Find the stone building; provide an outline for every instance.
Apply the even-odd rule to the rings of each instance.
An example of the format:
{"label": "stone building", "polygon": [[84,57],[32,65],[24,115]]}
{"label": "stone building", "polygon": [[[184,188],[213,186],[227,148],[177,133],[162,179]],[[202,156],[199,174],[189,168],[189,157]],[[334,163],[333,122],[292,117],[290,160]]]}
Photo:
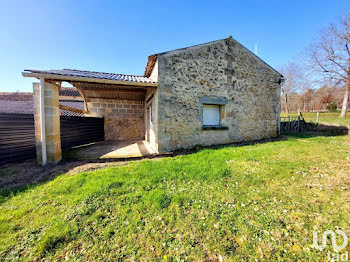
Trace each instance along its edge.
{"label": "stone building", "polygon": [[[144,76],[135,76],[72,70],[28,70],[22,75],[41,79],[45,98],[46,89],[58,90],[61,82],[66,81],[76,87],[84,99],[84,116],[104,117],[105,127],[105,140],[115,141],[144,140],[157,152],[165,152],[183,148],[189,148],[199,145],[213,145],[275,137],[279,135],[280,95],[280,85],[283,80],[283,76],[235,40],[230,37],[229,38],[149,56]],[[59,106],[52,97],[55,90],[45,104],[45,112],[48,108]],[[51,123],[57,123],[55,113],[44,118]],[[56,162],[61,159],[54,156],[48,156],[49,161]],[[59,127],[48,129],[56,131],[55,138],[59,133]],[[42,129],[39,124],[38,132]],[[51,152],[58,149],[47,150]]]}

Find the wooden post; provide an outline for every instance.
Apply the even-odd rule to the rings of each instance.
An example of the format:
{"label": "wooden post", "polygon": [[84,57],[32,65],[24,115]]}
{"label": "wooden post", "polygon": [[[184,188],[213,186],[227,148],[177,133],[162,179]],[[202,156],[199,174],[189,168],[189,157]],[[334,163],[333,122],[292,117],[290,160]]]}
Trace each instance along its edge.
{"label": "wooden post", "polygon": [[318,126],[319,122],[319,111],[317,111],[316,123]]}
{"label": "wooden post", "polygon": [[288,132],[292,131],[291,130],[291,118],[289,114],[288,116]]}
{"label": "wooden post", "polygon": [[300,114],[298,117],[297,130],[297,132],[300,132]]}

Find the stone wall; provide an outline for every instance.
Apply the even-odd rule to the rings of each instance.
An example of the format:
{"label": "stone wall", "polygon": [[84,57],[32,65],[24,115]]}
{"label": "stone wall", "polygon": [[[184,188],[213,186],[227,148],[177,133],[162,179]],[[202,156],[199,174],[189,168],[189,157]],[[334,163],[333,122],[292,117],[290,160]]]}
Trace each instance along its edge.
{"label": "stone wall", "polygon": [[[157,139],[159,152],[200,145],[223,144],[242,141],[258,140],[263,138],[276,137],[279,133],[280,95],[280,83],[281,75],[274,70],[232,38],[221,40],[201,45],[169,52],[158,55],[158,85],[156,98],[158,102],[157,107],[158,120],[157,125]],[[221,107],[221,125],[226,128],[218,130],[204,130],[202,125],[201,112],[201,99],[211,99],[225,102]]]}
{"label": "stone wall", "polygon": [[145,132],[144,111],[143,101],[135,100],[106,99],[99,98],[89,98],[88,106],[91,113],[90,116],[104,117],[105,125],[105,140],[110,141],[137,140],[143,140],[145,136]]}

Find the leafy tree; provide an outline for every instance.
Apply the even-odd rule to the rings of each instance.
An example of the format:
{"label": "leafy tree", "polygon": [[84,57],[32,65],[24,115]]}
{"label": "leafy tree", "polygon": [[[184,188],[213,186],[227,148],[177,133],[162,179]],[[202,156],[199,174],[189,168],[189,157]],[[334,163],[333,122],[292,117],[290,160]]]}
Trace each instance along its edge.
{"label": "leafy tree", "polygon": [[333,101],[329,103],[328,103],[326,108],[328,109],[326,110],[332,111],[336,111],[337,107],[337,103]]}

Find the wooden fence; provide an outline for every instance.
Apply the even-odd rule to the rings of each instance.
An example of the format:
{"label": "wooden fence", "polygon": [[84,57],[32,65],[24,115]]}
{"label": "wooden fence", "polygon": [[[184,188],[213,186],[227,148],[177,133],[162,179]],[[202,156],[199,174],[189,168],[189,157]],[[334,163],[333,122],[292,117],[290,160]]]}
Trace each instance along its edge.
{"label": "wooden fence", "polygon": [[[34,119],[32,114],[0,114],[0,165],[11,162],[22,161],[36,156],[35,138]],[[102,118],[80,117],[66,116],[60,117],[61,133],[61,145],[63,150],[70,147],[104,140],[104,119]]]}

